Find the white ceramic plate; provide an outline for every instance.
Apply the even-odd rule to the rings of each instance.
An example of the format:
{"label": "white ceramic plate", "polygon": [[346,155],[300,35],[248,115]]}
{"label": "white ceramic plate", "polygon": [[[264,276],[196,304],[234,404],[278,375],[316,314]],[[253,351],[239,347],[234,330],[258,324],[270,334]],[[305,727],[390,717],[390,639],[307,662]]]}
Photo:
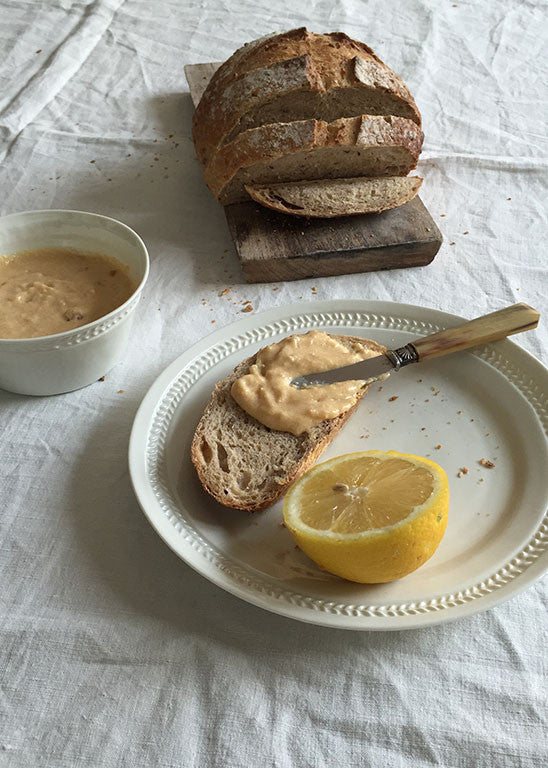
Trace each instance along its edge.
{"label": "white ceramic plate", "polygon": [[[348,423],[321,460],[355,450],[390,449],[431,457],[446,469],[450,482],[451,498],[448,529],[438,551],[424,566],[402,580],[384,585],[357,585],[322,572],[295,546],[287,530],[281,526],[281,502],[255,515],[223,508],[203,493],[188,456],[194,428],[215,383],[227,375],[237,363],[261,347],[290,334],[315,328],[371,338],[389,347],[400,346],[419,336],[458,324],[462,319],[439,311],[396,303],[336,300],[293,305],[250,316],[205,338],[178,358],[154,383],[137,413],[130,441],[129,460],[132,482],[141,507],[161,537],[190,566],[222,588],[258,606],[292,618],[323,625],[362,630],[402,629],[434,624],[485,610],[510,597],[540,577],[548,566],[548,411],[547,407],[548,371],[534,358],[510,341],[502,341],[465,353],[405,368],[379,387],[374,385]],[[496,465],[490,470],[478,462],[485,457]],[[460,467],[468,467],[468,474],[457,477]]]}

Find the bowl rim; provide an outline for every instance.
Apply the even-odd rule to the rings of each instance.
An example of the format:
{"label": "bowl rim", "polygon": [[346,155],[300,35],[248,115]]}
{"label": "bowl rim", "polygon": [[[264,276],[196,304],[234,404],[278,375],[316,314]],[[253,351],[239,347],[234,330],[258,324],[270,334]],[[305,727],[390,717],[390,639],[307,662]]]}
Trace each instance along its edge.
{"label": "bowl rim", "polygon": [[142,279],[125,302],[104,315],[90,322],[72,329],[54,334],[39,336],[4,339],[0,337],[0,346],[15,345],[24,343],[51,340],[61,340],[91,328],[115,316],[128,307],[141,292],[148,278],[150,270],[150,257],[145,243],[138,233],[128,225],[117,219],[102,214],[86,211],[66,209],[33,209],[33,210],[14,212],[0,217],[0,223],[10,218],[34,214],[76,214],[80,216],[89,217],[109,221],[128,232],[134,237],[144,253],[145,259],[145,267]]}

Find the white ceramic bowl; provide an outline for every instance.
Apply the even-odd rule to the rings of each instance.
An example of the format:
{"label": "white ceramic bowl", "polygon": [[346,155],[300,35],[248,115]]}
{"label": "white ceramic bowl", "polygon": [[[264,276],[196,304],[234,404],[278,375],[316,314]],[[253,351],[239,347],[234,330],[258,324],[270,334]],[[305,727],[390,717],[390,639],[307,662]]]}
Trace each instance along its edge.
{"label": "white ceramic bowl", "polygon": [[135,291],[124,304],[93,322],[69,331],[31,339],[0,339],[0,388],[21,394],[38,395],[51,395],[75,390],[96,381],[110,370],[122,357],[129,338],[133,316],[149,271],[149,258],[145,244],[133,230],[119,221],[97,214],[77,211],[43,210],[11,214],[0,218],[0,255],[6,255],[23,250],[47,247],[69,247],[84,252],[102,253],[116,258],[128,266],[136,287]]}

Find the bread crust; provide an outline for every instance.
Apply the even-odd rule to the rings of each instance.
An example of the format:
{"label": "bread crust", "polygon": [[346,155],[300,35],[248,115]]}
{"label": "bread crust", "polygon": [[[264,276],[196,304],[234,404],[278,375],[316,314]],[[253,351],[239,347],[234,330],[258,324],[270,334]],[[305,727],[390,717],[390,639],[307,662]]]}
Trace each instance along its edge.
{"label": "bread crust", "polygon": [[[295,92],[319,91],[328,95],[340,89],[355,88],[381,91],[392,96],[400,114],[410,118],[420,127],[421,116],[409,90],[401,78],[395,73],[366,45],[342,33],[314,34],[303,27],[248,43],[236,51],[213,75],[195,112],[193,123],[193,137],[198,157],[205,166],[229,134],[248,111],[284,94]],[[284,67],[287,71],[285,86],[283,75]]]}
{"label": "bread crust", "polygon": [[[333,440],[355,411],[369,387],[365,387],[360,393],[355,406],[334,419],[327,420],[302,435],[296,436],[283,432],[277,432],[293,444],[298,443],[302,448],[302,456],[276,485],[276,487],[267,492],[259,502],[247,503],[237,499],[223,488],[213,482],[215,476],[207,470],[209,465],[205,462],[202,449],[202,441],[208,437],[211,426],[211,416],[215,408],[223,407],[223,400],[229,399],[230,408],[243,425],[250,422],[265,436],[274,431],[263,425],[244,411],[233,399],[230,393],[232,383],[247,372],[256,359],[258,353],[238,364],[230,375],[216,385],[205,408],[202,416],[196,428],[190,450],[190,457],[204,490],[218,502],[224,506],[250,512],[256,512],[270,506],[284,494],[288,487],[310,468]],[[385,347],[365,338],[332,334],[333,338],[349,343],[365,344],[380,354],[386,351]]]}

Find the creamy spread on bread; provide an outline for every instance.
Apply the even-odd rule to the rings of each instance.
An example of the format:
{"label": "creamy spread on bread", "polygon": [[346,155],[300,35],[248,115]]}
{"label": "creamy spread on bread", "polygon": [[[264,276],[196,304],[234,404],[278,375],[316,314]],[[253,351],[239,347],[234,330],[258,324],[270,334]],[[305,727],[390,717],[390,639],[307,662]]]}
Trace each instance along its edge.
{"label": "creamy spread on bread", "polygon": [[248,413],[269,428],[299,435],[325,420],[335,418],[355,405],[358,394],[366,382],[360,380],[340,382],[322,386],[313,386],[302,389],[294,388],[290,383],[295,377],[348,365],[380,354],[355,340],[345,344],[325,332],[311,331],[303,335],[293,335],[261,350],[248,372],[233,383],[231,393],[236,402]]}
{"label": "creamy spread on bread", "polygon": [[109,256],[82,253],[69,248],[43,248],[20,252],[0,258],[0,339],[32,338],[54,334],[82,326],[107,314],[125,302],[136,289],[126,265]]}

